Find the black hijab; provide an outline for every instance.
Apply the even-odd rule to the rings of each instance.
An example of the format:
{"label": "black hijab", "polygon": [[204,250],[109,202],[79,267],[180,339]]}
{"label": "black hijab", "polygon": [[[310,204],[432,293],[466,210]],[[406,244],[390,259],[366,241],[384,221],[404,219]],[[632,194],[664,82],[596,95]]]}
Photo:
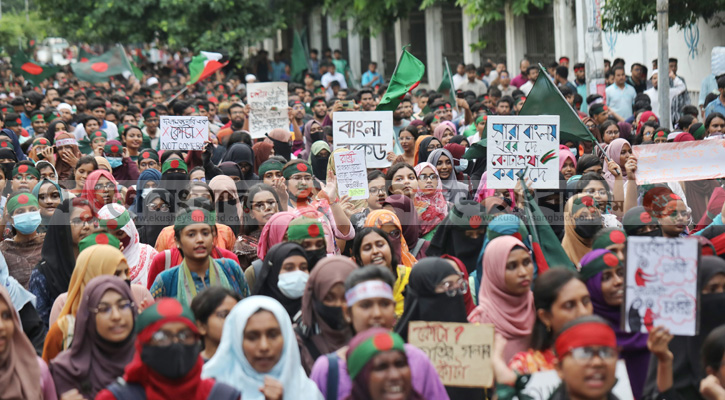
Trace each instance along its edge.
{"label": "black hijab", "polygon": [[[483,206],[472,200],[458,200],[448,215],[441,223],[431,241],[430,246],[426,252],[426,256],[441,256],[445,254],[449,254],[461,260],[466,267],[469,274],[476,270],[477,260],[483,244],[487,222],[487,216]],[[480,234],[476,239],[466,236],[466,230],[483,230],[484,234]]]}
{"label": "black hijab", "polygon": [[310,156],[310,163],[312,167],[313,173],[314,176],[323,183],[327,182],[326,181],[327,170],[328,162],[331,156],[331,153],[326,157],[322,157],[316,154],[312,153]]}
{"label": "black hijab", "polygon": [[433,136],[431,136],[422,140],[419,146],[418,153],[418,157],[417,162],[419,163],[423,162],[427,162],[428,158],[428,157],[431,152],[428,151],[427,148],[431,141],[435,140],[440,142],[440,140]]}
{"label": "black hijab", "polygon": [[301,309],[302,298],[296,299],[291,299],[284,295],[278,287],[278,282],[281,268],[285,259],[289,257],[298,255],[308,259],[306,252],[299,244],[288,242],[283,242],[275,245],[268,251],[261,270],[259,274],[256,278],[255,286],[252,293],[255,295],[263,295],[271,297],[279,301],[287,311],[292,320]]}
{"label": "black hijab", "polygon": [[250,167],[248,172],[243,174],[243,179],[248,182],[259,180],[258,176],[254,174],[255,159],[253,150],[247,143],[234,143],[227,151],[222,160],[224,162],[233,162],[238,165],[243,162],[249,163]]}
{"label": "black hijab", "polygon": [[[143,200],[143,206],[141,211],[137,218],[136,224],[138,229],[140,242],[154,246],[157,238],[162,230],[167,226],[173,225],[175,220],[173,204],[173,200],[170,192],[164,189],[158,188],[153,188]],[[160,197],[163,202],[169,205],[169,211],[151,211],[148,209],[149,203]]]}
{"label": "black hijab", "polygon": [[273,138],[268,135],[266,137],[272,141],[274,150],[276,156],[281,156],[287,161],[291,161],[291,152],[292,148],[290,144],[287,142],[280,141]]}

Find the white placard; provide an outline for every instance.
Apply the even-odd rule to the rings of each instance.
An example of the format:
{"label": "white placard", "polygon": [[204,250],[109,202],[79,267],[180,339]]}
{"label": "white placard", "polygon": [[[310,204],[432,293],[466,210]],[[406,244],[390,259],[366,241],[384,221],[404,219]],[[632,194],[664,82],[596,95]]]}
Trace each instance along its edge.
{"label": "white placard", "polygon": [[518,179],[517,174],[526,170],[525,177],[529,179],[529,187],[533,189],[559,189],[559,167],[560,117],[556,115],[545,115],[541,116],[489,116],[486,124],[488,145],[487,146],[487,189],[514,189]]}
{"label": "white placard", "polygon": [[209,119],[205,116],[160,116],[160,123],[159,127],[160,133],[160,140],[159,142],[160,150],[180,150],[184,151],[195,150],[203,150],[205,142],[209,139]]}
{"label": "white placard", "polygon": [[346,196],[350,196],[351,200],[356,200],[367,199],[369,196],[365,158],[364,152],[352,150],[353,151],[333,153],[336,173],[338,193],[339,197]]}
{"label": "white placard", "polygon": [[693,336],[697,333],[698,283],[699,242],[693,238],[635,237],[628,237],[627,242],[627,261],[625,287],[625,304],[622,321],[626,332],[646,332],[655,326],[666,326],[672,335]]}
{"label": "white placard", "polygon": [[725,140],[711,140],[643,145],[633,147],[633,153],[637,160],[636,180],[638,185],[672,182],[702,180],[720,178],[725,177],[725,169],[721,166],[725,157]]}
{"label": "white placard", "polygon": [[[535,400],[548,400],[552,394],[562,382],[554,369],[549,371],[538,372],[531,375],[529,381],[521,393],[531,396]],[[624,360],[618,360],[616,365],[615,376],[617,381],[611,392],[622,400],[634,398],[632,392],[626,366]]]}
{"label": "white placard", "polygon": [[270,82],[266,83],[253,83],[247,84],[247,100],[250,107],[249,124],[250,135],[253,139],[262,138],[273,129],[280,128],[289,130],[288,95],[286,82]]}
{"label": "white placard", "polygon": [[387,158],[388,152],[393,152],[393,123],[391,111],[361,111],[351,112],[333,112],[333,137],[334,149],[341,148],[364,151],[367,168],[385,168],[391,165]]}

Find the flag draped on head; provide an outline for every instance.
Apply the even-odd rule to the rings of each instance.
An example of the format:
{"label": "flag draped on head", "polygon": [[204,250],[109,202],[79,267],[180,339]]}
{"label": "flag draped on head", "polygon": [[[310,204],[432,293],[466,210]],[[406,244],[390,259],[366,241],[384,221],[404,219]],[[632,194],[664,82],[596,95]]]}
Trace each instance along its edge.
{"label": "flag draped on head", "polygon": [[227,65],[228,61],[222,53],[214,52],[201,51],[199,55],[194,56],[189,66],[190,78],[187,85],[192,85],[207,78]]}
{"label": "flag draped on head", "polygon": [[123,74],[125,72],[133,72],[132,67],[122,47],[116,46],[107,52],[99,56],[90,58],[85,62],[78,62],[70,64],[73,72],[79,80],[91,82],[103,82],[108,81],[110,77]]}
{"label": "flag draped on head", "polygon": [[291,58],[291,81],[300,83],[303,82],[304,75],[303,74],[308,67],[307,53],[306,52],[299,33],[295,30]]}
{"label": "flag draped on head", "polygon": [[55,75],[59,71],[61,70],[61,67],[47,66],[39,64],[32,60],[22,51],[18,49],[12,57],[11,61],[12,65],[13,73],[17,75],[22,75],[26,81],[27,80],[34,84],[38,84],[44,80]]}
{"label": "flag draped on head", "polygon": [[404,48],[401,56],[386,92],[376,108],[376,111],[395,111],[403,96],[418,86],[425,70],[424,64],[405,49]]}

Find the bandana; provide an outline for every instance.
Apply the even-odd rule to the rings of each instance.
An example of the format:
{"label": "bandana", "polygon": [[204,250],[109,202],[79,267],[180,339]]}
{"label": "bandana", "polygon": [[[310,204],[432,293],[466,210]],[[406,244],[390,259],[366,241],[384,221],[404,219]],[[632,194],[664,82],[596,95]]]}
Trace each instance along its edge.
{"label": "bandana", "polygon": [[40,207],[37,198],[33,195],[29,193],[21,193],[12,197],[7,203],[6,208],[9,215],[13,215],[14,211],[21,207],[31,206]]}
{"label": "bandana", "polygon": [[556,339],[554,348],[556,353],[559,357],[563,357],[572,350],[579,347],[594,346],[601,346],[617,348],[616,337],[614,332],[607,322],[598,318],[588,318],[584,317],[582,322],[577,323],[564,330]]}
{"label": "bandana", "polygon": [[383,298],[391,300],[394,300],[392,287],[386,283],[379,280],[369,280],[371,281],[366,281],[359,284],[346,291],[345,296],[348,307],[351,307],[358,302],[364,300],[372,298]]}
{"label": "bandana", "polygon": [[606,228],[598,234],[592,245],[592,249],[605,249],[610,246],[616,244],[624,244],[626,241],[626,233],[622,229],[618,228]]}
{"label": "bandana", "polygon": [[106,154],[110,154],[121,153],[122,151],[122,147],[117,144],[106,144],[104,147],[104,153]]}
{"label": "bandana", "polygon": [[706,130],[704,124],[698,124],[699,126],[692,132],[691,133],[696,140],[703,140],[706,134]]}
{"label": "bandana", "polygon": [[186,163],[182,160],[176,159],[170,159],[163,163],[162,168],[161,170],[162,174],[169,170],[174,169],[180,169],[186,172],[188,172],[188,168]]}
{"label": "bandana", "polygon": [[185,211],[177,216],[174,225],[174,229],[177,234],[183,230],[187,226],[200,223],[206,224],[210,226],[215,226],[215,218],[210,211],[202,208],[196,208]]}
{"label": "bandana", "polygon": [[98,131],[93,132],[91,136],[91,138],[92,140],[96,138],[103,137],[101,138],[107,139],[107,135],[105,131],[101,130],[96,130]]}
{"label": "bandana", "polygon": [[22,122],[20,118],[16,118],[18,119],[7,119],[5,122],[5,126],[9,128],[12,127],[14,127],[21,126]]}
{"label": "bandana", "polygon": [[116,217],[111,219],[100,219],[99,222],[101,227],[108,230],[117,230],[121,229],[127,225],[131,219],[128,210],[126,210]]}
{"label": "bandana", "polygon": [[288,179],[292,176],[298,173],[303,173],[312,174],[312,169],[311,165],[304,161],[300,161],[295,163],[289,164],[282,169],[282,173],[285,178]]}
{"label": "bandana", "polygon": [[[173,298],[161,298],[148,308],[143,311],[136,319],[136,330],[137,334],[141,334],[145,329],[154,325],[160,322],[166,323],[173,322],[181,322],[187,325],[193,332],[198,333],[198,330],[195,325],[193,312],[188,307],[183,305],[177,300]],[[155,330],[149,333],[155,333]]]}
{"label": "bandana", "polygon": [[78,144],[77,140],[73,138],[67,138],[63,139],[60,139],[55,141],[56,146],[77,146]]}
{"label": "bandana", "polygon": [[46,122],[51,122],[56,119],[60,118],[60,116],[59,111],[55,110],[54,110],[48,114],[47,120],[49,120]]}
{"label": "bandana", "polygon": [[590,115],[596,115],[606,111],[607,109],[606,105],[605,105],[601,103],[597,103],[590,106]]}
{"label": "bandana", "polygon": [[14,151],[14,147],[11,142],[5,141],[0,141],[0,149],[6,149]]}
{"label": "bandana", "polygon": [[158,117],[158,111],[154,108],[148,108],[143,111],[142,115],[144,119],[154,118]]}
{"label": "bandana", "polygon": [[47,138],[41,137],[35,139],[32,144],[33,147],[38,146],[46,146],[50,144]]}
{"label": "bandana", "polygon": [[141,152],[139,159],[139,161],[150,159],[154,161],[159,162],[159,157],[157,152],[153,150],[149,149],[146,149]]}
{"label": "bandana", "polygon": [[40,174],[37,168],[34,167],[29,165],[23,164],[18,164],[13,169],[11,174],[13,178],[18,175],[26,173],[30,174],[34,176],[38,179],[40,179]]}
{"label": "bandana", "polygon": [[31,117],[31,122],[35,122],[40,121],[45,122],[45,119],[43,115],[41,114],[36,114]]}
{"label": "bandana", "polygon": [[273,160],[268,160],[261,164],[258,171],[260,178],[263,178],[266,173],[270,171],[280,171],[283,169],[284,165],[280,162]]}
{"label": "bandana", "polygon": [[615,268],[620,266],[620,261],[612,252],[604,249],[597,249],[599,250],[594,250],[586,254],[581,261],[581,268],[580,273],[583,280],[588,280],[599,273],[611,268]]}
{"label": "bandana", "polygon": [[349,355],[347,359],[347,368],[351,379],[354,380],[370,360],[379,353],[394,350],[405,352],[404,341],[401,336],[393,332],[382,332],[367,339],[358,345]]}
{"label": "bandana", "polygon": [[574,199],[572,208],[571,215],[576,215],[580,209],[586,208],[588,209],[593,213],[598,211],[598,203],[593,197],[589,196],[582,196]]}
{"label": "bandana", "polygon": [[287,233],[289,241],[294,242],[300,241],[306,239],[312,239],[323,238],[324,234],[322,224],[318,221],[314,219],[306,217],[299,217],[292,221],[288,227]]}
{"label": "bandana", "polygon": [[669,134],[666,130],[662,129],[659,129],[653,136],[653,140],[656,138],[663,138],[667,139],[667,138]]}
{"label": "bandana", "polygon": [[87,248],[94,245],[109,245],[120,250],[120,240],[113,235],[103,232],[99,232],[90,235],[81,240],[79,244],[79,252],[81,252]]}

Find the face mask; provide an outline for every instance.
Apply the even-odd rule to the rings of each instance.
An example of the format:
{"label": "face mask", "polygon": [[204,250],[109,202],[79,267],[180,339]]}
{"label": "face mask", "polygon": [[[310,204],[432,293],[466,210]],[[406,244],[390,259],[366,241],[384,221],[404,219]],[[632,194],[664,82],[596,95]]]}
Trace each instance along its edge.
{"label": "face mask", "polygon": [[576,218],[575,227],[575,232],[580,236],[585,239],[590,239],[602,228],[601,219],[580,218]]}
{"label": "face mask", "polygon": [[317,141],[324,140],[324,132],[320,131],[320,132],[311,133],[311,137],[312,143],[316,142]]}
{"label": "face mask", "polygon": [[188,176],[186,173],[182,172],[167,172],[161,176],[163,180],[168,180],[181,181],[188,180]]}
{"label": "face mask", "polygon": [[197,363],[200,351],[198,344],[190,345],[186,345],[179,343],[173,343],[168,346],[143,346],[141,357],[142,362],[159,374],[169,379],[179,379],[185,377]]}
{"label": "face mask", "polygon": [[462,172],[466,170],[468,166],[468,160],[466,159],[460,159],[459,161],[459,165],[455,166],[455,171],[458,172]]}
{"label": "face mask", "polygon": [[335,330],[341,330],[345,327],[346,323],[343,316],[342,307],[332,307],[324,305],[323,303],[317,300],[314,300],[313,306],[316,312],[325,323],[331,328]]}
{"label": "face mask", "polygon": [[569,148],[569,149],[575,157],[577,156],[578,148],[574,147],[576,148]]}
{"label": "face mask", "polygon": [[120,157],[107,157],[107,159],[112,169],[114,169],[122,165],[122,158]]}
{"label": "face mask", "polygon": [[144,198],[145,199],[150,192],[155,188],[144,188],[141,193],[142,198]]}
{"label": "face mask", "polygon": [[662,232],[661,227],[657,227],[655,230],[648,232],[636,235],[632,235],[634,236],[647,237],[662,237]]}
{"label": "face mask", "polygon": [[23,234],[30,234],[36,231],[40,224],[42,219],[39,211],[35,211],[31,212],[28,212],[14,216],[13,217],[13,225],[17,231]]}
{"label": "face mask", "polygon": [[310,270],[321,260],[325,258],[327,255],[326,249],[324,248],[323,248],[311,251],[306,251],[309,260]]}
{"label": "face mask", "polygon": [[298,299],[302,297],[309,276],[306,272],[298,271],[291,272],[279,275],[277,286],[286,297],[290,299]]}

